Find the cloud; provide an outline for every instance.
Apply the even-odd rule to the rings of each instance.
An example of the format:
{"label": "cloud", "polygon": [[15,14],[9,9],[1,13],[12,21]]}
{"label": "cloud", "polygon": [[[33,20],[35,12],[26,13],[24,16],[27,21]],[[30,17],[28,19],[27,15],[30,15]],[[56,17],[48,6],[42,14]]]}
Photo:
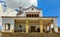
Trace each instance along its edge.
{"label": "cloud", "polygon": [[19,6],[19,2],[14,0],[6,0],[7,5],[9,8],[13,8],[13,9],[18,7]]}
{"label": "cloud", "polygon": [[30,0],[30,3],[35,6],[37,6],[37,0]]}
{"label": "cloud", "polygon": [[[23,7],[28,7],[31,6],[33,4],[34,6],[37,6],[37,0],[33,0],[33,1],[30,0],[5,0],[7,2],[7,5],[9,8],[12,8],[15,9],[15,8],[18,8],[20,4],[20,2],[22,2],[22,5]],[[33,2],[33,1],[35,1]]]}

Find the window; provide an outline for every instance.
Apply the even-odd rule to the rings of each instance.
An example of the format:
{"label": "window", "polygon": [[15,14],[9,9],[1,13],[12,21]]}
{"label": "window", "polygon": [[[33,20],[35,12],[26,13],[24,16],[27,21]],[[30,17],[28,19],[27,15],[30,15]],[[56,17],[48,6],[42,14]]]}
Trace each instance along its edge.
{"label": "window", "polygon": [[39,17],[39,14],[27,14],[26,17]]}
{"label": "window", "polygon": [[5,30],[10,30],[10,23],[6,23],[5,26]]}
{"label": "window", "polygon": [[34,10],[34,8],[31,9]]}
{"label": "window", "polygon": [[36,14],[34,14],[34,17],[36,17]]}
{"label": "window", "polygon": [[34,17],[33,13],[32,16],[33,17]]}
{"label": "window", "polygon": [[28,17],[28,13],[26,16]]}
{"label": "window", "polygon": [[38,13],[37,16],[38,17],[39,17]]}
{"label": "window", "polygon": [[30,16],[28,17],[31,17],[31,13]]}

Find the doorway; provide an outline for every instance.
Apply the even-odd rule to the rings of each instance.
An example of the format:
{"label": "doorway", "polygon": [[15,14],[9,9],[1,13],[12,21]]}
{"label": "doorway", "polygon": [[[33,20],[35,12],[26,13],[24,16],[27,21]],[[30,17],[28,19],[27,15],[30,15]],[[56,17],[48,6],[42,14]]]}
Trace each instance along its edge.
{"label": "doorway", "polygon": [[31,32],[36,32],[36,26],[31,26]]}

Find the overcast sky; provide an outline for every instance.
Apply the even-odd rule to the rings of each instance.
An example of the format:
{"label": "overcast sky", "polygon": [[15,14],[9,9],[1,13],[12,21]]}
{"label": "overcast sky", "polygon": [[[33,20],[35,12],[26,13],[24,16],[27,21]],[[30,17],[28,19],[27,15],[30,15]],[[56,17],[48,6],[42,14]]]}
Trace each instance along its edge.
{"label": "overcast sky", "polygon": [[20,7],[19,6],[21,1],[23,7],[28,7],[32,5],[37,6],[37,0],[4,0],[7,2],[7,6],[10,8],[14,8],[12,9]]}

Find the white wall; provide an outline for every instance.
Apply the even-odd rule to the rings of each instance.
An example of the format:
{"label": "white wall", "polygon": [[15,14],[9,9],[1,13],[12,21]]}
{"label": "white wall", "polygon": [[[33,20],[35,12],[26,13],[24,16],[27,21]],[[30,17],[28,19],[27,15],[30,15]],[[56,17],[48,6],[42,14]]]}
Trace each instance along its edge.
{"label": "white wall", "polygon": [[39,16],[42,16],[42,10],[37,10],[39,9],[34,8],[34,10],[32,10],[32,6],[30,9],[24,10],[23,11],[24,13],[19,16],[26,16],[25,12],[40,12]]}
{"label": "white wall", "polygon": [[[14,28],[14,19],[12,18],[3,18],[2,21],[2,32],[12,32],[12,31]],[[5,30],[5,23],[10,23],[10,30],[8,31]]]}

